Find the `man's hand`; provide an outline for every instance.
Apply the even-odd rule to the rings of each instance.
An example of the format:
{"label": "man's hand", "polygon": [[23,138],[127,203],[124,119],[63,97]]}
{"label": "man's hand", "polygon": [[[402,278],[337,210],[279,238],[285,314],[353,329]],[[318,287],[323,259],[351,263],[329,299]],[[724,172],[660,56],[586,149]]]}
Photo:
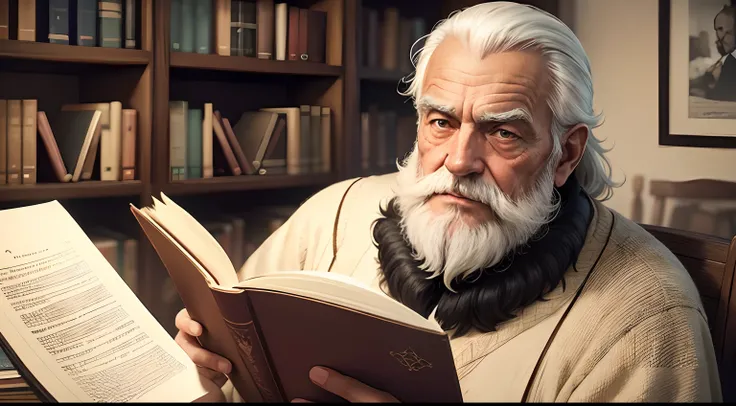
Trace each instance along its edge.
{"label": "man's hand", "polygon": [[175,325],[179,331],[175,337],[175,341],[198,367],[201,376],[215,383],[218,387],[222,386],[228,378],[224,375],[231,371],[231,363],[226,359],[201,347],[196,337],[200,336],[203,331],[202,325],[191,319],[186,309],[182,309],[177,315],[175,319]]}
{"label": "man's hand", "polygon": [[[309,377],[312,382],[324,389],[350,402],[356,403],[361,402],[370,403],[374,402],[389,403],[398,403],[398,400],[388,393],[374,389],[354,379],[341,374],[331,369],[320,367],[314,367],[310,370]],[[298,398],[291,401],[297,403],[311,402],[310,401]]]}

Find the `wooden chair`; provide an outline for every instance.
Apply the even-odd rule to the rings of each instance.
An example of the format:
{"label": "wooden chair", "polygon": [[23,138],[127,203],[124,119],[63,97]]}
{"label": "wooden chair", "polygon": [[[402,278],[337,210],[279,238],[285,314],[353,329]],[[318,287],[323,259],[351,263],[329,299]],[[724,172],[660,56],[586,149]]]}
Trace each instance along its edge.
{"label": "wooden chair", "polygon": [[641,225],[675,254],[690,274],[698,289],[707,315],[721,376],[724,401],[736,401],[736,287],[734,276],[736,269],[736,237],[730,240],[708,235],[651,225]]}
{"label": "wooden chair", "polygon": [[[736,202],[736,182],[708,179],[696,179],[687,181],[676,181],[652,180],[649,184],[649,192],[654,198],[654,204],[651,224],[660,225],[665,225],[665,212],[667,199],[688,199],[700,202],[731,201]],[[688,212],[691,218],[688,224],[676,225],[670,225],[673,227],[706,233],[731,237],[734,233],[734,215],[733,210],[722,210],[715,213],[708,213],[699,209],[699,204],[694,204],[689,208],[684,208],[682,214]],[[642,189],[634,186],[636,192]]]}

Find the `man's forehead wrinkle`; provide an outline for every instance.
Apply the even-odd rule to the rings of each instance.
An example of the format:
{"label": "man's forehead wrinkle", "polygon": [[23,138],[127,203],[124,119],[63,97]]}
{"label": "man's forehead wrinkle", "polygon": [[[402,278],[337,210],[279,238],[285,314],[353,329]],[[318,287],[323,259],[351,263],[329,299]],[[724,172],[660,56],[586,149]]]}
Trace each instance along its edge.
{"label": "man's forehead wrinkle", "polygon": [[[513,76],[509,77],[508,70],[501,70],[495,73],[471,74],[459,69],[447,67],[434,68],[434,72],[428,72],[436,75],[427,75],[427,78],[433,81],[444,81],[455,82],[456,84],[470,86],[479,86],[496,83],[503,84],[514,84],[528,86],[537,86],[537,72],[527,74],[520,70],[513,70]],[[449,73],[454,76],[457,75],[457,77],[450,80],[441,77],[443,73]]]}

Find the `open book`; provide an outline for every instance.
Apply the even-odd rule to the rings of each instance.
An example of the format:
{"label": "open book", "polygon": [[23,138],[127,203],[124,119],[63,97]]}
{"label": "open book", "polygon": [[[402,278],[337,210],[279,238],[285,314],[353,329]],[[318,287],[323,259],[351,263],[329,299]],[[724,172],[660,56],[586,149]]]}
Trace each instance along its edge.
{"label": "open book", "polygon": [[196,366],[148,311],[69,214],[57,201],[0,211],[0,343],[15,369],[41,400],[63,402],[190,402],[208,393],[201,380]]}
{"label": "open book", "polygon": [[290,270],[278,270],[240,281],[233,265],[225,252],[211,235],[186,211],[162,194],[162,201],[154,198],[154,207],[139,209],[130,207],[166,267],[190,315],[205,327],[200,342],[204,347],[230,360],[234,368],[229,377],[234,386],[247,401],[290,401],[296,397],[317,401],[335,401],[340,399],[316,386],[307,377],[312,366],[326,366],[394,396],[404,402],[463,401],[448,338],[434,319],[428,320],[383,293],[364,286],[348,277],[325,272]]}

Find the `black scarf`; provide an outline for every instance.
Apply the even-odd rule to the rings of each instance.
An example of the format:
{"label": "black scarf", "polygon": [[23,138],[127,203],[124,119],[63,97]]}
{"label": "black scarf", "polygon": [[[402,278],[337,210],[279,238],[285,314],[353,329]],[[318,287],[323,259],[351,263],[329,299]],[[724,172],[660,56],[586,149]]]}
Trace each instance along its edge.
{"label": "black scarf", "polygon": [[437,306],[435,317],[443,329],[447,331],[455,329],[454,336],[461,336],[473,329],[483,332],[494,331],[500,323],[516,317],[516,312],[543,297],[561,283],[565,287],[564,274],[575,261],[583,247],[592,212],[591,204],[573,174],[563,186],[557,189],[562,204],[557,216],[540,231],[541,238],[532,238],[524,246],[514,250],[500,263],[490,268],[478,270],[465,281],[457,279],[452,282],[455,293],[445,288],[441,276],[427,280],[428,273],[419,268],[419,264],[412,256],[412,248],[401,231],[399,225],[400,218],[396,198],[391,199],[385,208],[380,207],[382,216],[374,224],[373,235],[378,251],[378,258],[381,269],[381,282],[392,297],[425,317]]}

